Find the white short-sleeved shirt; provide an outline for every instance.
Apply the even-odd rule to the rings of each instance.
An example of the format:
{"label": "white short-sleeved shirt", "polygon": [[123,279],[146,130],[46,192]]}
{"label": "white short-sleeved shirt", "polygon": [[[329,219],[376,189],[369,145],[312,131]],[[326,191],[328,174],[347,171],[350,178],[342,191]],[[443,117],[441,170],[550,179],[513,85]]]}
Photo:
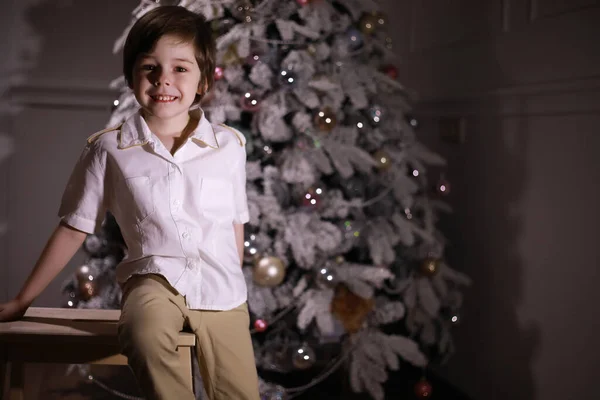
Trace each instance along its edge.
{"label": "white short-sleeved shirt", "polygon": [[113,214],[121,230],[128,249],[127,256],[117,267],[117,281],[122,284],[134,274],[154,273],[162,275],[185,299],[190,309],[225,310],[235,308],[247,300],[247,290],[239,259],[233,224],[246,223],[249,219],[246,194],[245,151],[245,139],[241,133],[224,125],[212,125],[204,116],[201,110],[195,110],[198,125],[187,141],[172,155],[151,131],[139,112],[127,119],[121,127],[100,132],[90,137],[74,169],[64,193],[58,216],[67,224],[84,232],[93,233],[102,221],[107,210]]}

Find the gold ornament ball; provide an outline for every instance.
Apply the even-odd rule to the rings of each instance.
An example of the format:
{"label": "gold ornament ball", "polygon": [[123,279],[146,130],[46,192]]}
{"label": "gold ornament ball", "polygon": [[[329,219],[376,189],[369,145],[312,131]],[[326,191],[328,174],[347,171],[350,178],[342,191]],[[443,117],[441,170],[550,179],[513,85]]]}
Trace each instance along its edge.
{"label": "gold ornament ball", "polygon": [[359,21],[359,28],[361,32],[367,35],[373,34],[379,24],[379,19],[377,15],[368,13],[362,16]]}
{"label": "gold ornament ball", "polygon": [[423,275],[430,277],[434,276],[438,271],[439,269],[439,260],[434,258],[427,258],[422,262],[420,270]]}
{"label": "gold ornament ball", "polygon": [[285,267],[281,259],[271,256],[265,256],[260,258],[255,262],[253,270],[253,278],[254,282],[261,286],[270,287],[278,286],[285,279]]}
{"label": "gold ornament ball", "polygon": [[384,171],[390,168],[392,164],[390,155],[385,151],[383,150],[378,150],[372,155],[378,169]]}
{"label": "gold ornament ball", "polygon": [[337,123],[337,119],[335,113],[328,106],[317,112],[315,116],[314,122],[318,129],[324,132],[330,132],[335,127]]}

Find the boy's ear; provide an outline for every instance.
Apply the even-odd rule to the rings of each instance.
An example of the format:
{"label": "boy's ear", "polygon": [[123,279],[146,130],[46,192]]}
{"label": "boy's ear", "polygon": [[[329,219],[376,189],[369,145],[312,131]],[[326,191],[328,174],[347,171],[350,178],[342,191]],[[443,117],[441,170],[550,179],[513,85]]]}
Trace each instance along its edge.
{"label": "boy's ear", "polygon": [[197,94],[202,95],[204,95],[206,92],[208,88],[208,84],[205,82],[200,82],[198,87]]}

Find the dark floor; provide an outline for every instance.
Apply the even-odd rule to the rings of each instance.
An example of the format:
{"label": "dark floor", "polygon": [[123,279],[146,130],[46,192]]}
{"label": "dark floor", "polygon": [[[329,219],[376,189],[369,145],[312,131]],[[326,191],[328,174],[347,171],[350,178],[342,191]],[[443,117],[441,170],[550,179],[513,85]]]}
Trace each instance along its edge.
{"label": "dark floor", "polygon": [[[76,372],[70,375],[66,375],[65,366],[56,364],[36,365],[27,366],[27,383],[26,400],[114,400],[120,398],[95,385],[89,383]],[[334,399],[355,400],[372,400],[369,396],[362,394],[354,394],[344,382],[342,372],[331,376],[328,380],[296,397],[295,400],[330,400]],[[390,372],[389,379],[385,385],[386,399],[418,400],[414,392],[414,386],[422,377],[422,371],[405,365],[398,371]],[[127,367],[94,366],[92,372],[99,380],[109,384],[111,388],[119,390],[129,395],[139,396],[131,373]],[[433,388],[432,395],[427,399],[438,400],[471,400],[450,384],[430,374],[428,379]],[[290,382],[294,385],[304,382]]]}
{"label": "dark floor", "polygon": [[[363,393],[358,395],[352,391],[347,380],[347,373],[343,371],[336,375],[332,375],[332,377],[321,384],[303,393],[302,395],[294,398],[300,400],[318,400],[333,399],[356,400],[372,400],[371,397]],[[407,365],[396,371],[389,371],[388,381],[383,385],[386,393],[385,399],[393,400],[407,400],[420,399],[415,394],[415,386],[423,377],[422,369],[417,369]],[[471,400],[457,389],[447,382],[429,373],[427,379],[432,387],[432,394],[425,399],[438,400]]]}

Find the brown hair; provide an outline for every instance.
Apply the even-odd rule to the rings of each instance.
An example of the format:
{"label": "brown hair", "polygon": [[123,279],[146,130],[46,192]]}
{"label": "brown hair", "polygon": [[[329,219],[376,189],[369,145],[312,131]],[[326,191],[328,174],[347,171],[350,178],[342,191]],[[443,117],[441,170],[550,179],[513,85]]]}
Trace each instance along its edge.
{"label": "brown hair", "polygon": [[[210,90],[214,81],[215,60],[216,56],[215,42],[209,25],[203,15],[192,12],[181,6],[160,6],[146,13],[132,26],[125,43],[123,53],[123,72],[127,83],[131,86],[133,81],[133,71],[136,60],[142,54],[150,52],[154,47],[160,38],[166,35],[173,35],[190,42],[195,46],[196,60],[199,66],[201,75],[201,86],[206,87],[206,91]],[[199,102],[204,94],[197,95],[194,103]]]}

